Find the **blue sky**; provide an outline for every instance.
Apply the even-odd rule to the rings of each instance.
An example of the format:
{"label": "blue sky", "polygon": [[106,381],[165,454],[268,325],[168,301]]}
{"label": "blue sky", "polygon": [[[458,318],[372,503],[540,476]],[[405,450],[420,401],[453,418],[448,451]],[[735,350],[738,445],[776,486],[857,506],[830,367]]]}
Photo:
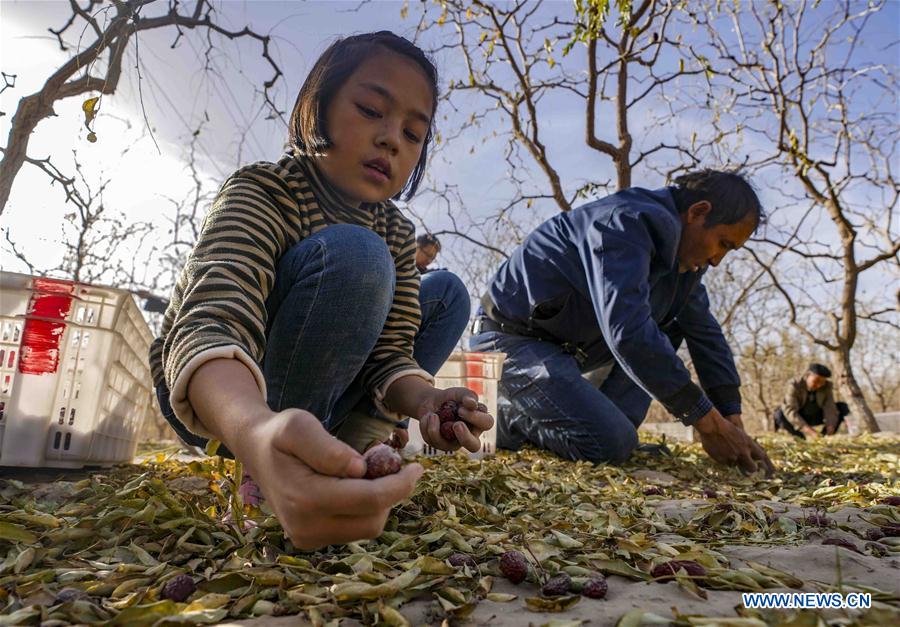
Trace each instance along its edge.
{"label": "blue sky", "polygon": [[[180,197],[190,184],[182,165],[191,131],[208,115],[199,139],[202,169],[213,186],[241,163],[278,158],[286,133],[282,122],[267,120],[254,91],[272,72],[259,58],[259,47],[253,41],[217,42],[209,76],[202,72],[203,39],[188,35],[175,50],[169,49],[173,38],[171,31],[143,33],[138,41],[141,61],[143,108],[138,97],[134,50],[129,51],[127,71],[114,98],[105,98],[95,128],[100,141],[88,144],[78,98],[57,105],[58,117],[44,121],[34,134],[29,152],[35,158],[50,155],[63,166],[71,163],[71,151],[76,148],[89,173],[114,177],[106,201],[135,219],[155,220],[164,228],[165,196]],[[385,28],[412,37],[415,21],[401,18],[402,2],[371,2],[360,6],[358,2],[278,2],[229,0],[221,4],[221,23],[236,29],[246,26],[273,35],[273,51],[285,75],[273,94],[277,103],[287,112],[309,68],[323,49],[338,35]],[[0,130],[5,138],[17,98],[35,90],[64,58],[47,26],[59,27],[69,15],[68,2],[1,0],[0,5],[0,70],[17,76],[16,87],[2,94]],[[507,201],[511,192],[503,158],[504,141],[481,141],[491,128],[469,132],[434,160],[430,174],[435,179],[459,185],[468,212],[475,217],[488,214]],[[18,178],[2,224],[39,267],[48,267],[59,254],[59,222],[65,210],[60,190],[49,189],[44,175],[25,165]],[[584,115],[581,101],[556,96],[541,104],[550,154],[569,192],[586,180],[602,181],[615,178],[608,158],[584,147]],[[858,43],[866,56],[897,65],[900,28],[900,2],[892,1],[872,25],[864,42]],[[683,116],[664,129],[642,134],[644,117],[661,112],[659,101],[649,100],[631,121],[637,141],[652,142],[667,132],[684,135],[704,116]],[[436,231],[449,225],[441,209],[424,197],[411,201],[412,208]],[[436,58],[444,82],[461,74],[462,66],[456,57],[441,55]],[[520,220],[533,224],[557,211],[551,203],[537,203],[530,214],[520,213]],[[643,168],[635,172],[634,184],[653,188],[663,183],[662,177]],[[544,15],[569,14],[570,2],[548,2],[540,9]],[[451,266],[469,253],[462,241],[445,241],[460,254],[445,256]],[[765,204],[772,206],[784,204],[770,184],[760,190]],[[584,68],[583,56],[576,51],[567,59],[556,58],[576,71]],[[548,188],[543,173],[525,172],[537,190]],[[608,138],[614,137],[609,116],[601,115],[601,129]],[[455,117],[445,108],[451,120],[438,119],[438,130],[450,130]],[[896,277],[882,274],[866,280],[880,286]],[[235,130],[250,127],[243,142],[235,134]],[[6,258],[3,267],[23,269]],[[423,40],[425,46],[436,42],[430,35]],[[148,120],[153,139],[144,131]],[[124,158],[119,155],[126,147],[131,149]],[[68,33],[72,42],[78,33]]]}

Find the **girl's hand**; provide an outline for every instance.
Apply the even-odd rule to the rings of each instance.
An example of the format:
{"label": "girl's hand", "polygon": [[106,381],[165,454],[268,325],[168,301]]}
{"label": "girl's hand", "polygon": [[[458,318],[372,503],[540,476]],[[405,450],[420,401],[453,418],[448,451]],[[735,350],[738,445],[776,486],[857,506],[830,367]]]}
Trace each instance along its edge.
{"label": "girl's hand", "polygon": [[[422,437],[427,444],[441,450],[454,451],[462,446],[472,452],[477,452],[481,449],[480,435],[494,426],[494,419],[488,412],[479,410],[478,396],[467,388],[457,387],[444,390],[435,388],[426,396],[419,407],[418,416]],[[443,438],[440,433],[440,421],[436,413],[441,404],[451,400],[459,403],[459,416],[461,420],[455,423],[453,428],[456,439],[452,441]]]}
{"label": "girl's hand", "polygon": [[306,550],[363,539],[375,538],[381,534],[390,511],[394,505],[410,496],[424,468],[418,464],[407,464],[396,474],[372,480],[363,479],[367,467],[361,455],[349,446],[329,434],[317,418],[307,411],[290,409],[269,416],[256,422],[234,443],[225,442],[245,466],[262,492],[294,546]]}

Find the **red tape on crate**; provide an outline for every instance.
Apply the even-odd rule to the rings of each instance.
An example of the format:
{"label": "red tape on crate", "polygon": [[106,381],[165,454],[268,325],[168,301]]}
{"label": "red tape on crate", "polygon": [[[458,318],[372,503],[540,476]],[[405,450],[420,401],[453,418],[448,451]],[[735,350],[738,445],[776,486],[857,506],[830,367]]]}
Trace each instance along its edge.
{"label": "red tape on crate", "polygon": [[25,374],[51,374],[57,371],[59,363],[59,345],[66,326],[64,321],[71,308],[74,285],[69,281],[35,278],[32,285],[34,291],[30,301],[21,341],[18,368],[19,372]]}

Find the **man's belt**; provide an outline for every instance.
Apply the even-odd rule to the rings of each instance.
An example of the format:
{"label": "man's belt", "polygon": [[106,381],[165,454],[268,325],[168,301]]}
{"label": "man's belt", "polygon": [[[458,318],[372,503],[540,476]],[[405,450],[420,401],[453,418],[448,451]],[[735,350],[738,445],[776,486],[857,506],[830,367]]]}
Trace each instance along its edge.
{"label": "man's belt", "polygon": [[500,332],[508,334],[529,337],[533,337],[539,339],[558,342],[558,340],[549,334],[540,330],[514,325],[499,322],[484,315],[476,319],[476,333],[483,332]]}
{"label": "man's belt", "polygon": [[572,354],[580,362],[585,361],[586,355],[577,345],[568,342],[564,342],[545,330],[525,326],[505,319],[497,313],[489,296],[485,294],[481,300],[483,313],[475,319],[472,330],[475,335],[484,332],[499,332],[507,334],[528,337],[555,343],[561,346],[565,352]]}
{"label": "man's belt", "polygon": [[508,320],[497,312],[493,302],[488,294],[484,294],[481,299],[482,314],[476,318],[472,333],[490,331],[535,338],[548,341],[559,342],[559,340],[546,331],[529,327],[525,325]]}

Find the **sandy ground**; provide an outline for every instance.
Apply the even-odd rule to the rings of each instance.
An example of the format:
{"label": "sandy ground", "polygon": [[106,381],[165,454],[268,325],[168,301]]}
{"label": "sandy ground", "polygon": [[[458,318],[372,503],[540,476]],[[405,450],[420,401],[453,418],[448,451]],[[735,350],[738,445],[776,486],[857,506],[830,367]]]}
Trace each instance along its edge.
{"label": "sandy ground", "polygon": [[[516,595],[508,602],[481,600],[466,620],[452,623],[460,625],[496,625],[502,627],[526,625],[614,625],[630,610],[642,610],[670,619],[677,614],[736,619],[741,605],[741,592],[707,589],[707,599],[698,598],[675,583],[639,582],[618,576],[610,576],[608,595],[603,601],[583,598],[567,611],[556,613],[535,613],[527,608],[525,598],[541,596],[538,586],[528,583],[514,585],[501,578],[495,578],[492,592]],[[806,543],[799,546],[755,544],[736,545],[724,543],[710,547],[728,559],[730,568],[739,568],[752,561],[789,573],[808,583],[798,591],[819,592],[826,590],[852,591],[854,585],[876,588],[895,596],[891,606],[886,606],[900,622],[900,611],[896,600],[900,595],[900,552],[889,553],[884,557],[856,553],[845,548],[821,543],[826,538],[847,538],[862,548],[863,541],[850,530],[864,530],[872,525],[864,521],[865,511],[853,506],[827,512],[837,526],[826,529],[811,528],[806,531]],[[653,506],[664,518],[679,517],[686,521],[691,520],[699,508],[710,505],[707,500],[662,498],[654,501]],[[59,471],[36,471],[30,469],[17,478],[34,484],[34,494],[52,497],[54,492],[72,485],[61,481]],[[438,625],[431,616],[435,603],[431,593],[408,602],[399,609],[412,625]],[[224,625],[251,625],[255,627],[277,627],[313,624],[302,616],[266,617],[220,623]],[[639,469],[627,473],[634,479],[646,485],[666,486],[678,484],[679,479],[664,472]],[[812,511],[794,504],[771,500],[754,502],[772,508],[775,513],[794,519],[802,519]],[[183,489],[205,489],[206,482],[196,477],[182,477],[172,482],[184,482]],[[655,537],[673,545],[689,540],[670,534]],[[89,475],[88,471],[65,472],[65,480],[74,481]],[[362,625],[356,620],[342,620],[341,626]],[[847,612],[827,613],[839,620],[848,616]],[[705,624],[725,624],[710,618]],[[189,461],[191,457],[178,455],[180,461]],[[791,589],[771,589],[772,593]]]}
{"label": "sandy ground", "polygon": [[[536,585],[525,583],[517,586],[501,579],[495,579],[493,591],[518,595],[515,599],[503,603],[486,600],[480,602],[469,619],[457,624],[474,626],[487,625],[502,627],[549,624],[553,620],[573,624],[582,621],[594,626],[612,626],[629,610],[639,609],[668,618],[673,617],[673,607],[681,614],[698,614],[709,617],[737,618],[736,609],[742,608],[741,593],[733,591],[707,590],[708,600],[699,599],[672,583],[638,582],[618,576],[610,576],[607,598],[600,600],[583,598],[570,610],[558,613],[538,614],[527,609],[524,598],[540,596],[540,590]],[[820,592],[824,589],[811,583],[823,584],[837,590],[842,583],[851,592],[853,584],[874,587],[900,596],[900,557],[879,558],[855,553],[845,548],[820,544],[825,537],[845,537],[859,543],[859,538],[839,529],[811,531],[807,536],[808,544],[800,546],[743,546],[725,545],[717,550],[729,558],[732,569],[744,566],[747,561],[760,563],[791,574],[810,583],[798,590],[773,589],[769,592]],[[312,624],[296,616],[283,617],[265,617],[226,623],[224,625],[249,625],[255,627],[281,627]],[[414,625],[430,624],[428,614],[431,601],[417,598],[401,607],[402,613]],[[687,520],[703,502],[694,500],[660,500],[658,509],[669,515],[681,515]],[[860,509],[845,508],[828,514],[838,525],[862,528],[868,526],[859,519]],[[794,517],[804,517],[809,510],[791,504],[757,501],[772,506],[777,512]],[[356,621],[342,621],[341,626],[363,625]],[[662,473],[656,473],[654,479],[659,483],[666,481]],[[641,472],[646,479],[652,471]],[[666,540],[679,540],[671,536]]]}

